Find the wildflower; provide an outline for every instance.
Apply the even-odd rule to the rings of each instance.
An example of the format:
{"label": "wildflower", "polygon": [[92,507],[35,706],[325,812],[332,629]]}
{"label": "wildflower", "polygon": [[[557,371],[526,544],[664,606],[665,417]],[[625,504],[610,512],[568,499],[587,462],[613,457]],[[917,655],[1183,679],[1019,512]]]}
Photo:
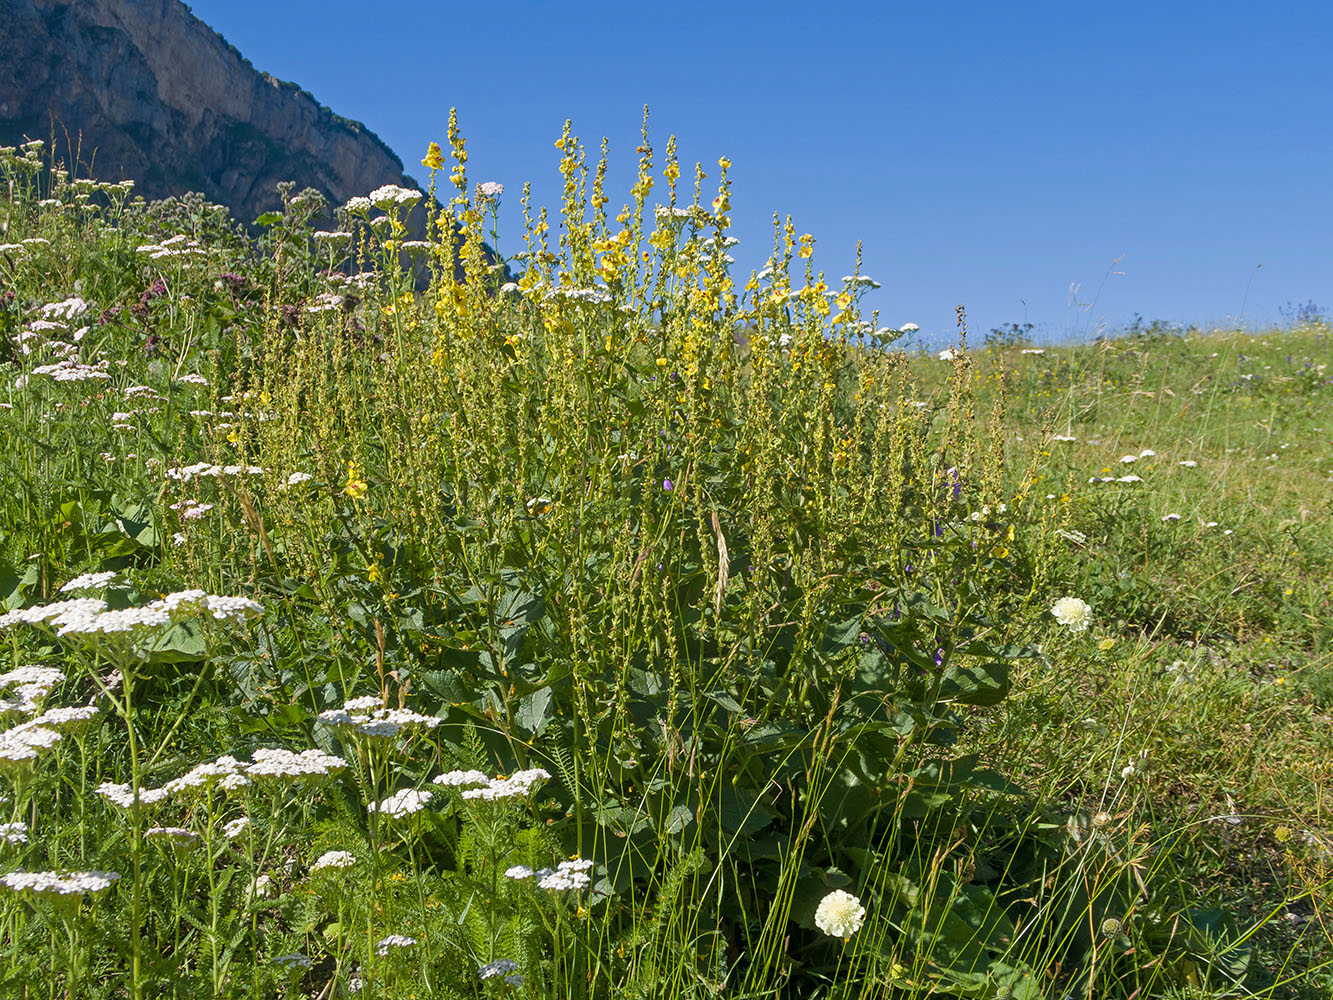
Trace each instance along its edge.
{"label": "wildflower", "polygon": [[369,803],[369,812],[378,812],[394,819],[402,818],[420,811],[429,801],[434,793],[428,790],[403,789],[378,803]]}
{"label": "wildflower", "polygon": [[478,193],[482,198],[489,199],[497,198],[503,194],[504,188],[503,184],[491,181],[479,183],[477,189]]}
{"label": "wildflower", "polygon": [[842,890],[835,890],[823,898],[816,909],[815,918],[815,925],[828,936],[841,937],[845,941],[860,929],[864,922],[865,910],[857,897]]}
{"label": "wildflower", "polygon": [[112,804],[128,811],[140,807],[151,807],[165,800],[171,793],[165,788],[152,789],[140,788],[135,791],[127,784],[104,782],[95,791]]}
{"label": "wildflower", "polygon": [[114,571],[99,572],[83,574],[71,580],[60,588],[59,592],[66,593],[83,589],[95,589],[103,587],[115,579],[118,574]]}
{"label": "wildflower", "polygon": [[293,472],[284,483],[288,486],[296,485],[313,479],[312,475],[302,472]]}
{"label": "wildflower", "polygon": [[56,898],[79,897],[85,894],[95,896],[111,887],[121,876],[115,872],[93,870],[62,875],[54,871],[36,872],[11,872],[0,878],[0,885],[13,891],[34,896],[43,896]]}
{"label": "wildflower", "polygon": [[281,748],[263,748],[253,751],[253,762],[245,766],[245,773],[251,777],[290,780],[327,777],[345,768],[347,763],[342,759],[317,749],[310,749],[297,753]]}
{"label": "wildflower", "polygon": [[226,838],[234,840],[249,828],[251,820],[245,816],[241,816],[226,823],[223,827],[223,833]]}
{"label": "wildflower", "polygon": [[525,865],[516,865],[507,869],[504,873],[505,877],[515,880],[521,880],[533,877],[534,873],[533,869]]}
{"label": "wildflower", "polygon": [[359,499],[365,496],[369,485],[360,477],[360,473],[355,463],[348,461],[346,484],[342,492],[352,499]]}
{"label": "wildflower", "polygon": [[428,145],[428,150],[426,156],[422,159],[421,164],[431,170],[437,170],[442,169],[445,165],[440,145],[436,141],[431,141]]}
{"label": "wildflower", "polygon": [[937,358],[942,361],[953,361],[962,357],[962,353],[957,351],[953,348],[946,348],[938,353]]}
{"label": "wildflower", "polygon": [[500,959],[488,963],[480,967],[478,971],[479,978],[483,980],[515,971],[519,967],[515,961],[507,959]]}
{"label": "wildflower", "polygon": [[1182,460],[1177,463],[1180,467],[1194,468],[1198,465],[1197,461],[1191,460]]}
{"label": "wildflower", "polygon": [[455,770],[440,775],[433,779],[433,783],[439,785],[447,787],[459,787],[467,785],[471,786],[489,784],[490,778],[482,772],[475,770]]}
{"label": "wildflower", "polygon": [[1181,515],[1177,513],[1168,513],[1163,515],[1161,519],[1164,522],[1172,522],[1181,520]]}
{"label": "wildflower", "polygon": [[1055,435],[1050,439],[1054,442],[1071,443],[1077,441],[1076,437],[1069,435]]}
{"label": "wildflower", "polygon": [[534,873],[537,879],[537,887],[552,891],[573,890],[585,888],[591,884],[591,879],[587,872],[594,864],[581,858],[559,863],[556,869],[543,869]]}
{"label": "wildflower", "polygon": [[27,823],[17,822],[0,824],[0,843],[12,845],[26,844],[28,840],[28,832]]}
{"label": "wildflower", "polygon": [[387,956],[391,950],[407,948],[416,944],[416,939],[405,935],[393,934],[383,938],[375,944],[375,953],[380,956]]}
{"label": "wildflower", "polygon": [[324,853],[311,866],[311,872],[332,869],[342,869],[352,867],[356,862],[356,857],[349,852],[336,850]]}
{"label": "wildflower", "polygon": [[536,786],[550,778],[550,774],[543,769],[539,768],[516,772],[508,778],[492,778],[484,787],[468,789],[462,792],[462,799],[475,800],[494,801],[525,796]]}
{"label": "wildflower", "polygon": [[187,847],[192,846],[201,838],[197,832],[185,828],[177,827],[170,827],[156,826],[148,829],[144,835],[150,839],[166,841],[177,847]]}
{"label": "wildflower", "polygon": [[1106,652],[1113,648],[1115,644],[1115,639],[1111,637],[1105,637],[1098,642],[1098,647],[1099,651]]}
{"label": "wildflower", "polygon": [[1116,482],[1129,484],[1143,482],[1142,478],[1133,474],[1117,477]]}
{"label": "wildflower", "polygon": [[1051,609],[1053,615],[1059,623],[1068,627],[1073,631],[1081,632],[1087,629],[1091,621],[1091,607],[1085,602],[1080,599],[1072,597],[1063,597],[1055,602]]}

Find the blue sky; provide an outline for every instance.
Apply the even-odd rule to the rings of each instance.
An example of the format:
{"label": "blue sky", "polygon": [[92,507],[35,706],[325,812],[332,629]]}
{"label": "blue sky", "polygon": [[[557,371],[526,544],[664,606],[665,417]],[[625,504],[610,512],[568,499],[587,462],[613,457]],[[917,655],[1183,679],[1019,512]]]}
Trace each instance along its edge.
{"label": "blue sky", "polygon": [[866,272],[884,286],[866,300],[888,325],[916,322],[937,341],[951,337],[955,304],[967,305],[973,341],[992,326],[1030,320],[1042,339],[1060,340],[1122,325],[1135,316],[1204,325],[1277,322],[1283,304],[1311,300],[1333,310],[1333,90],[1326,63],[1333,38],[1333,4],[1299,0],[1266,6],[1233,2],[893,2],[642,3],[514,0],[506,4],[324,0],[194,0],[189,6],[259,68],[299,84],[339,114],[362,121],[399,154],[415,177],[428,140],[444,138],[449,108],[456,105],[468,143],[470,178],[505,183],[500,249],[518,250],[520,187],[531,180],[539,204],[558,200],[555,141],[566,117],[589,146],[610,139],[612,198],[627,201],[644,103],[657,151],[675,133],[683,162],[702,161],[711,176],[720,155],[732,158],[734,232],[740,266],[760,268],[771,247],[772,213],[791,214],[798,230],[817,236],[816,263],[834,278],[850,271],[859,239]]}

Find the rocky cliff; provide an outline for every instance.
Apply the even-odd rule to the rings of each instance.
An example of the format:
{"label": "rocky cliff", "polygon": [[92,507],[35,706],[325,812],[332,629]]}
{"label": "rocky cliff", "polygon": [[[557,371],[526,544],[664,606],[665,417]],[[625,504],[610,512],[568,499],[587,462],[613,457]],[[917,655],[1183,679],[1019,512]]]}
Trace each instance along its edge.
{"label": "rocky cliff", "polygon": [[388,183],[415,186],[397,156],[363,125],[338,117],[303,90],[259,71],[178,0],[0,0],[0,144],[13,145],[29,137],[53,141],[56,154],[80,175],[106,180],[135,179],[137,192],[150,199],[200,190],[212,201],[229,206],[237,219],[248,223],[279,204],[274,185],[286,179],[321,190],[334,205]]}

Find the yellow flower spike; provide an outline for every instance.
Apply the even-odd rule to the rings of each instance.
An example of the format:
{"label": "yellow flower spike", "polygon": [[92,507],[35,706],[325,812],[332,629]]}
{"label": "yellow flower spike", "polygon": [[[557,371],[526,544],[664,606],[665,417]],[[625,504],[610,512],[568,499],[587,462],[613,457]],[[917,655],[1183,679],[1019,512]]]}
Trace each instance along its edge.
{"label": "yellow flower spike", "polygon": [[421,160],[422,165],[432,170],[437,170],[441,169],[445,166],[441,147],[437,142],[431,141],[428,146],[428,150],[426,156]]}
{"label": "yellow flower spike", "polygon": [[346,484],[342,492],[352,499],[360,499],[365,496],[369,486],[360,476],[359,471],[355,463],[349,461],[348,464]]}
{"label": "yellow flower spike", "polygon": [[729,169],[731,165],[730,159],[724,156],[718,160],[719,167],[723,170]]}

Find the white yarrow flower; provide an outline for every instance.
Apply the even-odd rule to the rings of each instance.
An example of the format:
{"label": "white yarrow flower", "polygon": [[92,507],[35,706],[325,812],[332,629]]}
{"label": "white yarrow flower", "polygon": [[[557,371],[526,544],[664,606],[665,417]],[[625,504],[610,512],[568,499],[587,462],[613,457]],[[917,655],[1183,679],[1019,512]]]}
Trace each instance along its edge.
{"label": "white yarrow flower", "polygon": [[311,872],[329,869],[345,869],[355,865],[357,858],[348,851],[335,850],[324,853],[311,865]]}

